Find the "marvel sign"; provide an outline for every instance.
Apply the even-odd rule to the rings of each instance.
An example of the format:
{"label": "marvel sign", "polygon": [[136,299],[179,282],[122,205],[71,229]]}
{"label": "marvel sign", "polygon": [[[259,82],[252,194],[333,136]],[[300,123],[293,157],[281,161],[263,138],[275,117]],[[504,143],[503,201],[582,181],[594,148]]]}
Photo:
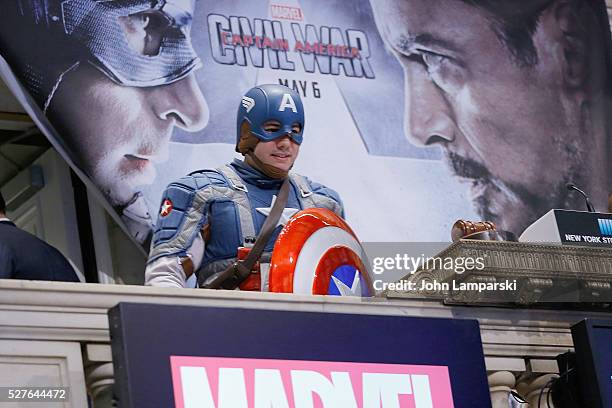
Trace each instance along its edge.
{"label": "marvel sign", "polygon": [[175,406],[179,408],[379,408],[451,408],[453,404],[448,367],[444,366],[314,361],[235,358],[170,356]]}

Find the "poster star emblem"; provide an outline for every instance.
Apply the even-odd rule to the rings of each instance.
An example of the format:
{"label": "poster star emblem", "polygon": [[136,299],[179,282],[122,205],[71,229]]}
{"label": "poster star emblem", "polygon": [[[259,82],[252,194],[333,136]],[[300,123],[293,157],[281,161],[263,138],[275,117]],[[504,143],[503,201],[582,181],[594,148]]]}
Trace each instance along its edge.
{"label": "poster star emblem", "polygon": [[[293,215],[299,211],[299,209],[293,208],[284,208],[282,213],[276,226],[284,226],[289,220]],[[271,211],[271,210],[275,203],[277,197],[273,194],[272,201],[269,207],[262,207],[256,208],[256,211],[265,216],[268,217]]]}
{"label": "poster star emblem", "polygon": [[339,291],[341,296],[354,296],[361,297],[361,292],[360,275],[357,271],[354,276],[353,281],[350,288],[343,282],[334,276],[332,278],[337,287]]}

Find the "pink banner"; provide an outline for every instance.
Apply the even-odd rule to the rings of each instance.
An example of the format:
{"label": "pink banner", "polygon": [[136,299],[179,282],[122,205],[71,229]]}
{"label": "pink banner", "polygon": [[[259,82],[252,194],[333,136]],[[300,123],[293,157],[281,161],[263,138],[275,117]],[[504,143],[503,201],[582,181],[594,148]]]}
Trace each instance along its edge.
{"label": "pink banner", "polygon": [[255,407],[278,408],[317,408],[321,407],[356,408],[453,408],[453,402],[448,367],[442,366],[339,362],[206,357],[171,356],[171,366],[176,408],[240,408]]}

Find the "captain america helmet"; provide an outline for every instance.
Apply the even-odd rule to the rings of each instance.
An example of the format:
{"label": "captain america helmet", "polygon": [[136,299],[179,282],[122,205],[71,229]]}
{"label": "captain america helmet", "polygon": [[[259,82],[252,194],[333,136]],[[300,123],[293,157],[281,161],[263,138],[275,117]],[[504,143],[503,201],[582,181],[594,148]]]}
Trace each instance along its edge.
{"label": "captain america helmet", "polygon": [[[190,31],[195,0],[11,0],[3,5],[3,34],[6,39],[30,40],[25,47],[11,41],[2,44],[1,50],[6,52],[18,65],[25,65],[24,82],[36,100],[46,109],[63,75],[82,63],[90,63],[116,84],[133,87],[147,87],[168,84],[182,79],[202,64],[191,44]],[[12,9],[14,18],[7,12]]]}
{"label": "captain america helmet", "polygon": [[[291,88],[278,84],[266,84],[253,87],[242,97],[237,115],[237,146],[240,140],[242,123],[246,121],[250,126],[250,132],[261,141],[268,142],[288,135],[297,144],[302,144],[305,120],[303,105],[299,94]],[[281,125],[278,130],[271,132],[264,129],[264,124],[271,121],[276,121]],[[300,130],[295,132],[295,124]]]}

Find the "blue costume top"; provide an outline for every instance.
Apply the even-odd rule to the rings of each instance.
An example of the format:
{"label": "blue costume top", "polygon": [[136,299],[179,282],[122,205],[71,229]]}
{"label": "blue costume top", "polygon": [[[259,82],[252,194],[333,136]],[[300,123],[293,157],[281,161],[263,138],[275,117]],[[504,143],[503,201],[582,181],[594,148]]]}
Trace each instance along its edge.
{"label": "blue costume top", "polygon": [[[204,228],[209,231],[205,236],[201,263],[195,266],[199,284],[215,273],[223,270],[236,259],[238,247],[243,246],[246,237],[256,237],[270,211],[283,180],[273,179],[239,160],[235,160],[231,163],[216,170],[203,170],[194,172],[169,185],[163,195],[161,211],[154,232],[148,266],[165,257],[182,258],[194,255],[190,249]],[[302,209],[314,207],[327,208],[344,217],[343,205],[337,193],[333,190],[299,175],[290,173],[291,186],[285,210],[263,254],[271,252],[282,227],[293,214]]]}

